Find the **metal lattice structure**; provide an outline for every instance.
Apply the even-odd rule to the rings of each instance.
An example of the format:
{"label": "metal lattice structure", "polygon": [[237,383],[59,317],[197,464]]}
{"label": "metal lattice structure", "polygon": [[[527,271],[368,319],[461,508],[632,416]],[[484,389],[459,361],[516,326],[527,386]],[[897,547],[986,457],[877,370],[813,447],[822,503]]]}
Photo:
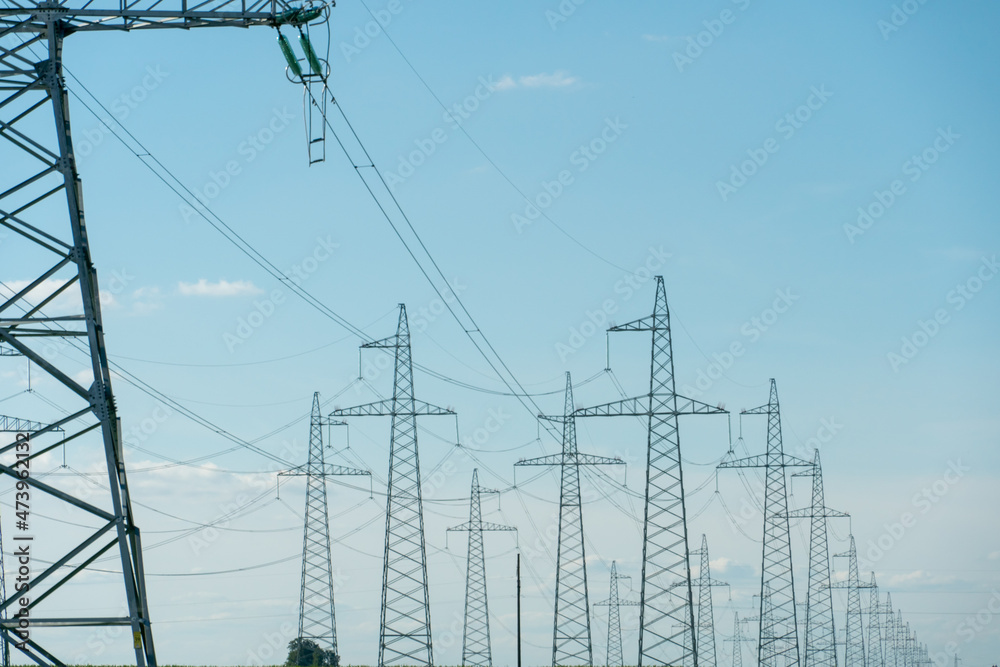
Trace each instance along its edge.
{"label": "metal lattice structure", "polygon": [[809,573],[803,660],[805,667],[837,667],[837,658],[834,615],[831,586],[831,572],[827,522],[828,518],[848,518],[849,514],[828,508],[825,504],[822,470],[819,451],[815,450],[812,468],[794,475],[812,477],[811,507],[790,511],[789,518],[810,518]]}
{"label": "metal lattice structure", "polygon": [[875,573],[872,571],[869,587],[869,602],[868,613],[869,617],[868,634],[868,648],[867,659],[868,667],[886,667],[886,659],[881,628],[880,617],[881,613],[879,599],[879,591]]}
{"label": "metal lattice structure", "polygon": [[562,450],[560,454],[520,460],[514,466],[559,466],[561,476],[554,613],[552,665],[593,665],[593,655],[588,594],[579,466],[608,465],[624,465],[624,461],[617,457],[612,458],[578,453],[571,374],[567,371],[564,410],[561,416],[540,415],[541,419],[561,423],[563,427]]}
{"label": "metal lattice structure", "polygon": [[396,334],[381,340],[362,344],[361,349],[387,349],[394,353],[394,382],[392,398],[358,406],[333,411],[330,417],[367,416],[389,416],[391,420],[390,451],[387,497],[385,548],[384,553],[378,666],[393,665],[433,665],[433,656],[427,570],[427,563],[417,436],[417,416],[455,415],[452,410],[431,405],[414,398],[412,353],[405,304],[400,304]]}
{"label": "metal lattice structure", "polygon": [[282,476],[306,476],[307,488],[305,505],[298,631],[298,641],[309,640],[325,651],[332,651],[339,663],[339,650],[337,641],[333,573],[326,482],[326,476],[370,476],[370,471],[325,463],[323,436],[323,427],[330,425],[345,425],[345,422],[325,418],[320,411],[320,394],[315,392],[313,398],[310,420],[309,452],[306,464],[278,474]]}
{"label": "metal lattice structure", "polygon": [[[771,379],[768,405],[742,411],[741,415],[760,414],[767,416],[767,454],[722,462],[718,468],[764,468],[766,480],[764,506],[761,591],[761,621],[758,645],[758,658],[760,667],[798,667],[800,658],[789,524],[786,468],[799,466],[808,467],[813,463],[783,453],[779,403],[775,380]],[[771,614],[765,615],[763,607],[766,599],[771,607]]]}
{"label": "metal lattice structure", "polygon": [[858,562],[854,536],[850,535],[849,550],[841,554],[835,554],[835,557],[843,557],[848,559],[848,580],[832,584],[832,588],[843,588],[847,590],[848,601],[847,605],[845,667],[865,667],[866,663],[862,615],[861,594],[861,588],[868,588],[868,584],[862,584],[860,580]]}
{"label": "metal lattice structure", "polygon": [[631,579],[630,575],[618,575],[616,561],[613,561],[611,567],[609,599],[594,604],[594,606],[607,606],[609,610],[607,649],[605,666],[610,667],[624,667],[621,626],[620,607],[625,606],[639,606],[638,602],[622,600],[619,595],[619,587],[618,582],[623,579]]}
{"label": "metal lattice structure", "polygon": [[695,623],[678,421],[679,415],[698,414],[727,414],[724,409],[676,394],[670,319],[663,278],[657,275],[654,309],[650,316],[610,328],[609,332],[652,332],[652,344],[649,394],[576,410],[576,417],[640,416],[648,419],[647,459],[644,516],[643,561],[640,594],[640,625],[638,665],[661,665],[673,667],[698,667],[693,637]]}
{"label": "metal lattice structure", "polygon": [[482,522],[481,494],[500,493],[496,490],[482,488],[479,484],[477,468],[473,472],[470,496],[470,514],[468,522],[446,529],[450,531],[468,531],[467,571],[462,660],[463,667],[492,667],[492,656],[483,531],[517,531],[515,527],[489,522]]}
{"label": "metal lattice structure", "polygon": [[734,626],[733,637],[725,640],[728,643],[733,643],[732,667],[742,667],[742,643],[754,643],[751,638],[743,636],[741,621],[738,612],[734,614]]}
{"label": "metal lattice structure", "polygon": [[[78,451],[93,447],[106,463],[108,486],[104,493],[84,499],[31,477],[32,491],[73,507],[85,521],[98,525],[67,550],[38,556],[56,564],[34,574],[29,591],[32,634],[20,651],[37,664],[64,664],[46,645],[64,629],[109,626],[124,626],[138,666],[157,664],[144,577],[140,531],[135,524],[123,452],[120,418],[111,381],[96,271],[93,264],[71,126],[63,65],[63,41],[74,33],[149,29],[273,25],[288,7],[274,0],[214,0],[193,6],[182,0],[28,2],[10,0],[0,10],[0,137],[4,146],[4,183],[0,184],[0,225],[14,233],[6,243],[18,260],[18,270],[28,277],[26,286],[0,303],[0,349],[3,355],[23,355],[65,390],[67,417],[34,433],[34,455],[72,441]],[[126,614],[112,617],[83,612],[72,617],[46,611],[61,609],[57,590],[91,571],[91,564],[105,554],[113,554],[123,580],[118,595],[108,595],[103,602],[124,607]],[[48,318],[42,310],[57,297],[75,295],[75,313]],[[0,448],[0,473],[13,478],[12,443]],[[0,621],[0,636],[16,641],[14,620]],[[45,355],[42,350],[51,344],[69,354]],[[87,379],[80,379],[78,357],[86,358]],[[0,609],[9,611],[16,598],[0,604]],[[67,431],[57,439],[53,437],[60,425]]]}
{"label": "metal lattice structure", "polygon": [[896,619],[892,604],[891,593],[887,593],[885,603],[880,606],[879,611],[882,616],[881,625],[884,633],[883,650],[885,663],[887,667],[902,667],[901,656],[897,647]]}
{"label": "metal lattice structure", "polygon": [[729,587],[728,583],[712,579],[710,569],[710,560],[706,534],[702,534],[701,548],[690,553],[700,557],[699,577],[693,580],[692,584],[697,587],[699,594],[695,645],[697,649],[697,656],[699,667],[717,667],[717,662],[713,605],[711,592],[713,587]]}

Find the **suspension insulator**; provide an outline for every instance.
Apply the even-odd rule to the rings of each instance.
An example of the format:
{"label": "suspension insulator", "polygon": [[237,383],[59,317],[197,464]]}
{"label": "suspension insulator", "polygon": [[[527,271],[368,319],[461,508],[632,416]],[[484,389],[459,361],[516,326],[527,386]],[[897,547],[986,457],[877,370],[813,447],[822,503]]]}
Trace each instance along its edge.
{"label": "suspension insulator", "polygon": [[303,31],[299,37],[300,43],[305,55],[307,62],[308,62],[313,73],[318,76],[323,76],[324,72],[320,61],[307,35]]}
{"label": "suspension insulator", "polygon": [[295,76],[299,78],[303,77],[303,71],[294,53],[289,41],[284,35],[279,32],[278,39],[279,46],[287,62],[288,66]]}

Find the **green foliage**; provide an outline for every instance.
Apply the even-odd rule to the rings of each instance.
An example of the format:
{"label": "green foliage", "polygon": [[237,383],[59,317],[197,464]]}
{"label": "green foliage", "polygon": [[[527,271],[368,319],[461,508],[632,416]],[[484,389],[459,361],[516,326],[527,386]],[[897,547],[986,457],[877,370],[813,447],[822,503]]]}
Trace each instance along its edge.
{"label": "green foliage", "polygon": [[339,667],[339,656],[332,650],[323,649],[314,641],[304,638],[296,638],[289,642],[288,646],[289,652],[285,665],[289,667]]}

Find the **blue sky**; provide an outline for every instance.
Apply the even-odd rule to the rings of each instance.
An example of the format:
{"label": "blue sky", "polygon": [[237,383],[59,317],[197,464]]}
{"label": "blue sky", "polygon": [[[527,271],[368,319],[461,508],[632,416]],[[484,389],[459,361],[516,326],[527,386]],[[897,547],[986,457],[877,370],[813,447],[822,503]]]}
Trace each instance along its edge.
{"label": "blue sky", "polygon": [[[996,533],[1000,287],[996,257],[1000,241],[995,208],[998,9],[986,3],[913,2],[904,24],[890,2],[823,4],[719,2],[690,6],[586,0],[562,21],[557,2],[459,5],[407,0],[383,30],[359,0],[342,0],[330,15],[331,88],[382,173],[406,174],[393,190],[453,287],[517,377],[545,410],[560,411],[564,371],[573,373],[581,406],[620,397],[606,373],[603,319],[622,322],[649,314],[655,290],[645,271],[664,275],[672,314],[678,386],[730,408],[735,439],[739,409],[766,403],[768,378],[777,378],[787,449],[822,445],[828,504],[853,515],[832,528],[832,550],[842,552],[850,529],[883,587],[934,655],[954,641],[966,667],[992,664],[999,646],[1000,545]],[[297,268],[307,290],[375,339],[393,332],[396,303],[408,304],[416,362],[479,388],[503,389],[386,224],[330,136],[326,163],[307,167],[301,90],[287,81],[272,29],[83,34],[66,41],[66,66],[182,183],[202,194],[215,212],[282,270]],[[342,407],[375,398],[358,375],[357,338],[306,304],[239,252],[165,187],[74,98],[71,108],[95,263],[100,273],[109,353],[130,372],[219,425],[294,463],[302,463],[312,391]],[[148,546],[261,497],[216,532],[203,531],[147,550],[150,596],[160,662],[176,664],[247,664],[297,616],[299,561],[216,576],[166,577],[162,574],[238,569],[294,556],[301,546],[302,483],[286,482],[277,501],[269,461],[245,450],[211,456],[195,466],[159,467],[225,450],[232,445],[120,381],[116,387],[125,425],[156,424],[130,441],[131,483]],[[484,450],[471,458],[456,449],[454,421],[428,421],[419,445],[432,500],[427,511],[432,610],[438,664],[459,664],[461,645],[448,632],[462,606],[465,542],[443,530],[462,521],[473,466],[486,486],[508,488],[517,458],[557,451],[530,414],[510,398],[460,388],[417,372],[417,397],[458,409],[461,441]],[[733,611],[750,614],[759,570],[759,544],[730,527],[722,501],[735,512],[748,500],[742,481],[713,469],[730,445],[727,420],[688,419],[681,424],[688,487],[692,537],[708,534],[715,576],[733,584],[716,596],[719,636],[731,633]],[[366,491],[330,484],[334,548],[341,655],[350,664],[375,663],[383,518]],[[553,472],[488,502],[490,520],[518,524],[522,553],[533,549],[525,592],[527,664],[549,661],[554,547],[533,547],[553,522],[559,484]],[[628,514],[628,495],[592,473],[584,479],[591,598],[605,598],[611,560],[638,585],[641,545],[635,523],[599,494],[608,492]],[[487,535],[496,663],[513,664],[513,538]],[[627,487],[642,492],[644,434],[634,423],[582,424],[580,449],[628,459]],[[629,394],[646,391],[649,348],[646,336],[612,336],[611,367]],[[388,423],[352,421],[348,461],[386,477]],[[128,659],[128,645],[120,640],[87,642],[79,661],[102,664]],[[49,420],[52,407],[25,393],[0,405],[1,413]],[[866,551],[908,511],[917,519],[883,556]],[[795,532],[796,586],[804,601],[807,532]],[[24,387],[24,367],[9,361],[1,366],[5,397]],[[742,430],[749,452],[763,451],[764,424],[745,417]],[[928,505],[918,497],[957,466],[964,472]],[[18,258],[4,254],[4,281],[30,280]],[[635,660],[637,618],[625,613],[626,660]],[[604,611],[594,614],[595,657],[604,660]],[[566,233],[541,217],[521,225],[527,203],[510,181]],[[458,129],[435,98],[471,109]],[[506,416],[482,445],[473,440],[492,412]],[[99,459],[69,451],[69,465],[86,472]],[[392,390],[389,373],[366,373],[380,393]],[[808,502],[808,482],[795,480],[793,505]],[[989,619],[968,637],[969,615]],[[759,515],[743,531],[759,540]],[[238,327],[259,320],[244,341]],[[115,591],[96,577],[93,591]],[[376,36],[355,42],[367,26]]]}

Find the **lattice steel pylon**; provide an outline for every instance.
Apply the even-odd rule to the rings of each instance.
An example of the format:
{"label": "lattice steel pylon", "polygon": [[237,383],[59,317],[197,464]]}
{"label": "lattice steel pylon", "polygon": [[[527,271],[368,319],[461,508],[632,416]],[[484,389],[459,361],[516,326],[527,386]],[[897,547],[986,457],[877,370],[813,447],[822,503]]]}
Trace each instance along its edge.
{"label": "lattice steel pylon", "polygon": [[895,620],[895,616],[892,604],[891,593],[887,592],[885,604],[880,605],[879,611],[884,618],[881,624],[883,628],[884,637],[883,644],[884,658],[886,667],[902,667],[901,656],[898,652]]}
{"label": "lattice steel pylon", "polygon": [[563,415],[558,416],[538,415],[542,419],[563,424],[562,449],[560,454],[520,460],[514,466],[559,466],[561,479],[556,569],[553,636],[552,665],[593,665],[593,655],[588,595],[581,494],[580,489],[580,466],[607,465],[624,465],[624,461],[617,457],[605,457],[578,453],[571,374],[567,372]]}
{"label": "lattice steel pylon", "polygon": [[454,415],[452,410],[431,405],[414,397],[412,353],[405,304],[400,304],[396,334],[384,339],[363,344],[362,349],[386,349],[394,352],[394,382],[392,398],[349,408],[334,410],[331,417],[366,416],[391,416],[390,456],[388,482],[378,666],[393,665],[433,665],[433,654],[420,472],[417,442],[417,416]]}
{"label": "lattice steel pylon", "polygon": [[609,328],[609,332],[652,332],[652,344],[649,394],[576,410],[576,417],[640,416],[648,418],[647,462],[644,513],[643,561],[640,594],[640,625],[638,665],[661,665],[673,667],[698,667],[694,641],[694,610],[678,422],[678,415],[697,414],[726,414],[726,410],[676,394],[669,310],[662,276],[657,276],[654,310],[650,316]]}
{"label": "lattice steel pylon", "polygon": [[848,559],[848,580],[832,584],[832,588],[843,588],[847,590],[848,598],[847,610],[845,650],[845,667],[865,667],[865,650],[863,632],[861,595],[861,588],[868,588],[868,584],[862,584],[860,580],[858,562],[854,536],[850,535],[849,550],[841,554],[835,554],[835,557],[844,557]]}
{"label": "lattice steel pylon", "polygon": [[333,651],[339,665],[339,651],[336,630],[334,577],[333,573],[326,482],[326,477],[339,476],[370,476],[370,471],[325,463],[323,436],[323,425],[345,425],[346,422],[325,418],[321,412],[319,392],[315,392],[311,408],[309,450],[306,464],[278,474],[280,476],[306,476],[307,484],[304,518],[303,548],[298,627],[298,640],[311,640],[325,651]]}
{"label": "lattice steel pylon", "polygon": [[[765,414],[768,419],[766,454],[722,462],[718,468],[764,468],[766,479],[764,507],[761,590],[761,621],[758,645],[759,667],[797,667],[800,659],[788,511],[788,501],[785,469],[789,467],[808,467],[813,463],[783,453],[779,403],[775,380],[771,379],[768,405],[744,411],[740,414]],[[764,623],[765,590],[771,591],[767,596],[772,610],[768,623]]]}
{"label": "lattice steel pylon", "polygon": [[868,650],[867,659],[868,667],[886,667],[886,658],[882,635],[880,619],[881,612],[879,600],[879,591],[875,573],[872,571],[869,587],[869,601]]}
{"label": "lattice steel pylon", "polygon": [[[65,391],[67,416],[54,425],[66,427],[66,433],[52,444],[53,429],[37,431],[33,455],[71,441],[78,451],[90,449],[103,460],[109,488],[85,499],[31,476],[28,481],[33,493],[64,503],[95,529],[61,534],[73,547],[46,547],[43,541],[34,541],[36,563],[47,561],[56,564],[34,573],[25,597],[30,598],[31,635],[19,650],[34,662],[61,665],[52,641],[76,627],[115,626],[128,628],[121,641],[134,649],[136,665],[157,664],[144,576],[140,530],[135,525],[123,451],[122,430],[111,380],[96,270],[93,265],[71,128],[63,65],[63,39],[78,32],[231,26],[272,26],[288,5],[276,0],[215,0],[195,5],[179,0],[138,0],[134,2],[67,1],[9,2],[0,8],[0,136],[4,147],[4,183],[0,183],[0,226],[13,232],[2,246],[15,259],[2,261],[6,271],[16,270],[27,285],[0,303],[0,347],[4,356],[15,352],[26,357]],[[104,553],[113,554],[123,582],[118,594],[104,596],[102,604],[127,608],[123,615],[108,616],[89,609],[67,618],[58,589],[96,571],[91,565]],[[46,317],[43,311],[57,297],[73,296],[73,314]],[[18,475],[12,464],[14,443],[0,447],[0,472],[10,479]],[[67,354],[44,354],[45,348],[54,347],[86,358],[84,378],[77,359]],[[16,620],[0,621],[0,634],[13,642]],[[10,598],[0,605],[7,611],[19,598]]]}
{"label": "lattice steel pylon", "polygon": [[754,643],[750,637],[743,637],[741,621],[738,611],[734,615],[734,630],[733,637],[723,640],[727,643],[733,643],[732,667],[742,667],[742,643]]}
{"label": "lattice steel pylon", "polygon": [[478,469],[474,469],[473,473],[470,497],[470,516],[468,522],[446,529],[450,531],[468,531],[467,571],[462,661],[463,667],[492,667],[492,657],[483,531],[517,531],[516,527],[482,521],[481,494],[499,493],[499,491],[480,487],[478,477]]}
{"label": "lattice steel pylon", "polygon": [[812,477],[812,497],[810,507],[789,512],[789,518],[810,518],[809,574],[803,659],[805,667],[837,667],[837,658],[834,617],[831,584],[831,571],[827,525],[828,518],[848,518],[849,514],[828,508],[825,502],[821,463],[819,451],[815,450],[812,468],[792,475]]}
{"label": "lattice steel pylon", "polygon": [[620,599],[618,582],[623,579],[631,579],[630,575],[618,575],[616,561],[613,561],[611,567],[609,599],[594,603],[594,606],[608,606],[609,613],[606,663],[606,667],[624,667],[621,626],[620,607],[625,606],[639,606],[638,602]]}
{"label": "lattice steel pylon", "polygon": [[690,553],[700,557],[699,577],[691,582],[698,588],[699,596],[695,644],[697,651],[699,667],[717,667],[713,604],[711,591],[713,587],[729,586],[728,583],[712,579],[710,571],[710,560],[706,534],[702,534],[701,548]]}

